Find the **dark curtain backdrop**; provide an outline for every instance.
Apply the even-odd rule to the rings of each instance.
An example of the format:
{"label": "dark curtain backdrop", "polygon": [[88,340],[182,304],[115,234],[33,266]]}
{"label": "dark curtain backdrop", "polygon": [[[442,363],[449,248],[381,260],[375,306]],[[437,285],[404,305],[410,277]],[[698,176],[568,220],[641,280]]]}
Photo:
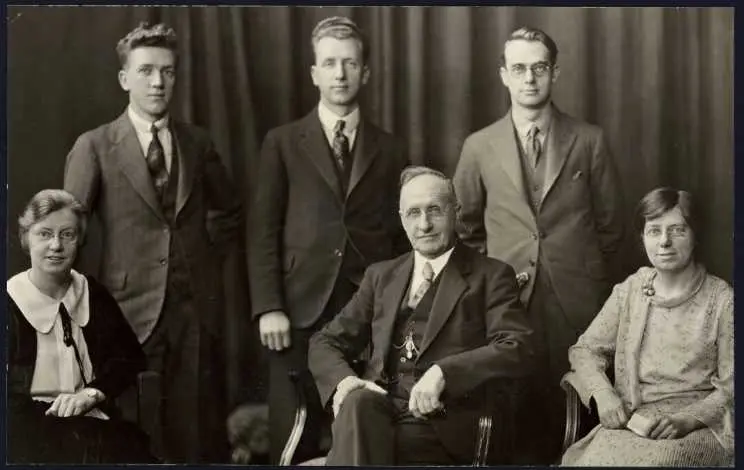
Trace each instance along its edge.
{"label": "dark curtain backdrop", "polygon": [[[174,111],[179,117],[208,128],[245,201],[250,198],[260,142],[268,129],[307,114],[318,101],[308,73],[313,56],[308,37],[317,20],[336,14],[349,15],[367,31],[371,41],[371,80],[363,94],[366,115],[405,140],[411,159],[453,174],[464,136],[503,116],[509,107],[508,96],[498,76],[501,45],[511,30],[526,23],[546,30],[558,42],[561,73],[553,96],[560,109],[604,127],[622,179],[629,224],[635,202],[652,187],[670,185],[691,190],[700,201],[707,231],[698,253],[710,270],[731,282],[733,271],[733,8],[399,7],[11,7],[8,12],[8,48],[9,276],[28,264],[17,243],[14,221],[24,204],[38,189],[61,186],[65,155],[79,133],[115,118],[125,108],[126,97],[117,84],[116,41],[141,20],[168,21],[180,36],[180,67]],[[229,357],[229,404],[265,397],[264,364],[249,313],[245,267],[245,243],[242,239],[225,266],[225,290],[227,299],[225,347]],[[643,263],[635,233],[627,239],[624,255],[626,273]]]}

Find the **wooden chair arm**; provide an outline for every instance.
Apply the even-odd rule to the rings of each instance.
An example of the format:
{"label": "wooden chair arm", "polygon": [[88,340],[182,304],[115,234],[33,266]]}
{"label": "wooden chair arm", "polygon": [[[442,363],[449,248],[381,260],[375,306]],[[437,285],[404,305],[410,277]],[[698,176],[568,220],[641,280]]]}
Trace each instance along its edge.
{"label": "wooden chair arm", "polygon": [[577,440],[581,417],[580,408],[581,405],[578,393],[568,381],[562,381],[562,386],[566,394],[566,418],[564,436],[561,454],[563,454]]}
{"label": "wooden chair arm", "polygon": [[488,466],[487,462],[493,425],[493,418],[489,415],[482,415],[479,420],[475,451],[473,463],[473,466]]}

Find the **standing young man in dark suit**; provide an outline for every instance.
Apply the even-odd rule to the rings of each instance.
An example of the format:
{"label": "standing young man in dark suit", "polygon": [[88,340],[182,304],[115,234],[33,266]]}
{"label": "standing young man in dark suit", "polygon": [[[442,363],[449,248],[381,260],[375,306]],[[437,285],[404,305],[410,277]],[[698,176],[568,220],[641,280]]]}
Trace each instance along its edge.
{"label": "standing young man in dark suit", "polygon": [[524,439],[535,444],[532,463],[552,463],[558,456],[564,417],[564,396],[559,384],[561,376],[568,371],[567,351],[601,308],[611,286],[610,272],[623,233],[619,181],[601,129],[562,113],[551,102],[551,89],[559,75],[556,43],[543,31],[526,27],[515,30],[505,44],[502,58],[501,79],[511,96],[511,108],[504,118],[467,137],[453,180],[462,206],[462,240],[491,256],[511,264],[525,281],[521,296],[536,332],[540,363],[533,386],[536,396],[526,405],[535,418]]}
{"label": "standing young man in dark suit", "polygon": [[[288,375],[291,370],[306,371],[308,341],[311,335],[338,313],[357,289],[365,269],[370,263],[389,258],[407,249],[404,235],[396,213],[398,175],[407,162],[394,138],[362,116],[358,103],[358,94],[370,76],[368,44],[356,24],[347,18],[333,17],[321,21],[311,34],[315,60],[311,68],[311,77],[320,94],[320,103],[304,118],[270,131],[264,140],[251,215],[248,263],[250,278],[253,317],[258,320],[261,341],[270,351],[270,435],[272,462],[277,463],[291,430],[295,411],[295,391]],[[308,428],[295,454],[297,460],[318,456],[318,427],[324,418],[313,380],[303,380],[308,402]]]}
{"label": "standing young man in dark suit", "polygon": [[[327,465],[445,465],[470,464],[475,453],[479,416],[494,412],[502,416],[513,411],[508,404],[500,401],[494,387],[506,387],[505,381],[527,375],[531,367],[530,329],[525,318],[513,269],[503,262],[489,258],[475,250],[457,242],[455,226],[459,208],[451,181],[439,172],[423,167],[410,167],[401,174],[400,216],[414,252],[370,266],[357,293],[338,316],[311,338],[309,364],[324,403],[332,404],[335,419],[333,425],[333,446],[327,460]],[[369,346],[372,354],[360,378],[352,369],[348,361]],[[508,421],[495,418],[494,445],[508,439]],[[508,464],[509,454],[489,452],[492,464]]]}
{"label": "standing young man in dark suit", "polygon": [[174,31],[162,24],[151,26],[143,23],[120,41],[117,48],[121,64],[119,83],[129,96],[129,106],[118,119],[81,135],[68,155],[65,169],[64,188],[76,196],[101,222],[103,245],[98,276],[116,299],[147,354],[148,368],[162,374],[163,394],[164,460],[171,462],[227,462],[226,423],[221,322],[221,265],[207,227],[207,211],[216,210],[215,226],[220,239],[237,234],[242,211],[226,171],[205,130],[170,118],[168,110],[176,79],[177,45]]}

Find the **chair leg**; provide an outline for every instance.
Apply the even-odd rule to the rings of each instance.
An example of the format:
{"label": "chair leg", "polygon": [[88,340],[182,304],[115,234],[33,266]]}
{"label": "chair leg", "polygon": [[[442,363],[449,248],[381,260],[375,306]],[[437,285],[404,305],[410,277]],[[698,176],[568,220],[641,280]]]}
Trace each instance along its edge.
{"label": "chair leg", "polygon": [[290,371],[290,378],[295,387],[297,400],[297,405],[294,422],[293,426],[284,448],[280,457],[279,466],[290,466],[295,453],[298,446],[304,430],[307,418],[307,408],[306,399],[302,388],[301,379],[301,373],[294,371]]}

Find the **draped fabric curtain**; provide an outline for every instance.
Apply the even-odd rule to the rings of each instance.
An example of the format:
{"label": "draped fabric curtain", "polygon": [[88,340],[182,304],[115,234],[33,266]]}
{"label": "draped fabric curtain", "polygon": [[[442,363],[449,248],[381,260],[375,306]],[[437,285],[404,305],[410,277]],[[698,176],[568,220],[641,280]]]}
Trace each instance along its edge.
{"label": "draped fabric curtain", "polygon": [[[362,97],[365,115],[402,139],[412,161],[453,174],[464,137],[505,115],[510,102],[499,76],[500,54],[507,35],[518,26],[531,25],[545,30],[558,42],[560,74],[554,90],[554,101],[561,110],[604,128],[622,180],[629,231],[623,255],[625,274],[646,262],[631,224],[634,206],[642,195],[659,184],[691,190],[700,204],[706,233],[696,249],[709,270],[731,282],[733,271],[733,97],[733,8],[580,8],[558,7],[209,7],[11,7],[8,12],[8,51],[9,275],[23,269],[28,263],[18,246],[13,221],[29,197],[41,188],[61,186],[64,157],[79,133],[115,118],[126,106],[126,95],[118,88],[115,43],[141,20],[164,21],[175,27],[180,39],[178,88],[174,105],[174,114],[208,129],[245,202],[250,200],[261,139],[269,129],[305,115],[319,99],[308,75],[313,56],[309,38],[316,21],[331,15],[349,15],[366,31],[370,41],[372,75]],[[254,325],[249,321],[244,235],[233,249],[225,267],[225,345],[228,356],[229,404],[265,398],[265,368]]]}

